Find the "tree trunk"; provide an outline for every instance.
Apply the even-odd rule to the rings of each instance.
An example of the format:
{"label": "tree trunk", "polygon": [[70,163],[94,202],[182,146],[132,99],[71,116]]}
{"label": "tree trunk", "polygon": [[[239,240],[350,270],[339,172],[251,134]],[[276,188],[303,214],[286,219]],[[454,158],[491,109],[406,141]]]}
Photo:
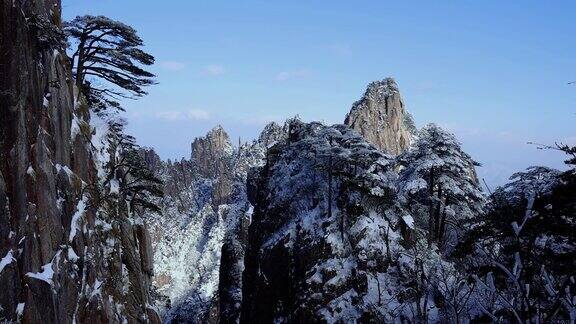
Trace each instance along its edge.
{"label": "tree trunk", "polygon": [[428,230],[428,242],[430,245],[434,238],[433,236],[434,232],[434,222],[433,224],[434,208],[433,196],[434,186],[434,169],[433,167],[430,171],[429,184],[429,209]]}
{"label": "tree trunk", "polygon": [[[84,64],[84,48],[86,40],[85,38],[80,41],[78,48],[78,59],[76,69],[76,86],[79,93],[82,89],[82,85],[84,80],[83,74]],[[74,62],[71,63],[74,64]]]}
{"label": "tree trunk", "polygon": [[445,233],[446,219],[446,205],[447,201],[446,201],[443,207],[440,220],[439,240],[439,244],[440,246],[443,242],[444,237]]}
{"label": "tree trunk", "polygon": [[434,222],[435,222],[434,226],[435,236],[438,243],[442,242],[441,229],[440,231],[441,225],[441,221],[440,216],[441,212],[442,196],[442,189],[441,185],[439,185],[437,191],[436,203],[436,207],[434,217]]}

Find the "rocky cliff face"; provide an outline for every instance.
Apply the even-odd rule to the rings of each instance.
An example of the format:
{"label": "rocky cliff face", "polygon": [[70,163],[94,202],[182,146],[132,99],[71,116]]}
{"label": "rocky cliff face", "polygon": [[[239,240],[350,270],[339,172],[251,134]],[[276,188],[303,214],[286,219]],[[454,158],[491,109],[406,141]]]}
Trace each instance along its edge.
{"label": "rocky cliff face", "polygon": [[228,162],[230,160],[233,149],[228,135],[221,126],[217,126],[207,133],[205,137],[196,138],[191,145],[191,158],[195,165],[199,174],[206,178],[214,178],[220,176],[226,171],[230,169]]}
{"label": "rocky cliff face", "polygon": [[236,214],[237,221],[227,232],[222,245],[219,275],[218,295],[219,299],[219,323],[238,323],[240,319],[241,307],[243,300],[242,292],[243,282],[244,261],[248,240],[248,229],[253,215],[253,206],[248,202],[247,191],[250,186],[249,176],[256,168],[264,165],[267,149],[286,139],[288,135],[288,122],[283,127],[272,121],[263,130],[258,139],[250,145],[244,145],[238,150],[239,157],[236,164],[237,183],[243,190],[238,206],[244,206]]}
{"label": "rocky cliff face", "polygon": [[159,322],[159,318],[150,307],[149,289],[152,273],[151,247],[145,224],[125,212],[117,220],[107,221],[103,210],[88,192],[99,185],[101,169],[95,146],[99,140],[95,134],[102,132],[83,100],[74,95],[71,72],[63,46],[63,40],[60,30],[60,0],[3,0],[0,4],[0,285],[0,319],[30,323],[62,323],[85,322],[108,323],[135,322]]}
{"label": "rocky cliff face", "polygon": [[241,323],[270,322],[325,322],[384,321],[389,318],[384,307],[379,307],[379,303],[391,303],[400,286],[394,280],[400,253],[407,242],[412,221],[409,215],[403,213],[396,197],[394,166],[393,161],[344,125],[327,127],[317,123],[307,124],[292,120],[290,124],[288,138],[267,150],[266,164],[249,178],[248,195],[254,211],[249,231],[243,280]]}
{"label": "rocky cliff face", "polygon": [[164,182],[165,196],[161,203],[164,215],[149,215],[152,231],[156,277],[154,283],[159,293],[167,297],[162,303],[165,320],[201,323],[216,322],[222,318],[238,318],[244,249],[251,208],[246,197],[246,178],[250,168],[263,164],[267,144],[282,137],[282,127],[270,125],[268,132],[256,141],[233,148],[227,134],[221,127],[216,127],[205,136],[194,140],[192,144],[192,159],[175,162],[159,162],[158,156],[151,150],[142,150],[142,155],[152,168],[156,166],[157,173]]}
{"label": "rocky cliff face", "polygon": [[215,209],[220,205],[226,203],[229,197],[232,188],[231,187],[232,174],[230,174],[233,149],[228,135],[220,125],[213,129],[204,137],[196,138],[191,145],[191,160],[199,176],[208,179],[214,179],[212,202]]}
{"label": "rocky cliff face", "polygon": [[391,78],[387,78],[383,80],[370,83],[365,93],[361,99],[354,103],[351,110],[345,119],[345,124],[359,133],[369,142],[385,152],[394,155],[398,155],[408,148],[416,130],[411,115],[407,112],[402,98],[395,80]]}

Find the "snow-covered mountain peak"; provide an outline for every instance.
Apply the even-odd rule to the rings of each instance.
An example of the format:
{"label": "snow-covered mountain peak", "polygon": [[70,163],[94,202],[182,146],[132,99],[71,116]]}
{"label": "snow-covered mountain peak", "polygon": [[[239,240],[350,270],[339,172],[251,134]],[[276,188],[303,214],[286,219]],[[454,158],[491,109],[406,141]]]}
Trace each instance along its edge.
{"label": "snow-covered mountain peak", "polygon": [[260,135],[258,140],[263,146],[267,148],[272,146],[279,141],[283,140],[286,135],[286,129],[282,126],[275,122],[271,122],[266,125]]}

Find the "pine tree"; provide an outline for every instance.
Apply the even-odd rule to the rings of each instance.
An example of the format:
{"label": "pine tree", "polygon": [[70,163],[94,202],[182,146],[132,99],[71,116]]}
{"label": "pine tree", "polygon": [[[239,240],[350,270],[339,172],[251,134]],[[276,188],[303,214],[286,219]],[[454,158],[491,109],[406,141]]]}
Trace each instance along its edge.
{"label": "pine tree", "polygon": [[105,166],[107,174],[103,184],[106,194],[106,199],[121,202],[126,201],[130,211],[136,211],[140,212],[148,211],[160,213],[162,209],[156,204],[157,198],[163,197],[162,183],[147,166],[139,151],[134,137],[125,134],[123,130],[123,124],[119,123],[113,123],[108,136],[108,149],[110,157]]}
{"label": "pine tree", "polygon": [[436,242],[441,246],[448,248],[454,244],[456,234],[461,226],[463,221],[477,214],[482,210],[485,198],[478,184],[474,168],[478,163],[462,150],[460,144],[453,135],[434,124],[429,124],[420,131],[417,139],[410,149],[398,158],[400,167],[399,184],[399,189],[416,222],[422,227],[428,228],[429,243]]}
{"label": "pine tree", "polygon": [[74,47],[71,60],[77,88],[81,90],[88,98],[93,109],[105,109],[109,107],[121,109],[118,99],[123,98],[137,98],[147,94],[143,87],[154,84],[154,75],[140,66],[149,66],[154,63],[154,57],[141,49],[143,41],[137,34],[136,30],[121,22],[102,16],[93,16],[87,15],[77,17],[71,21],[64,24],[64,31],[68,39],[70,47]]}
{"label": "pine tree", "polygon": [[[141,67],[154,64],[154,57],[142,50],[143,42],[132,27],[106,17],[85,15],[77,17],[71,21],[64,24],[64,32],[73,51],[71,58],[72,68],[77,89],[83,93],[91,110],[108,123],[107,143],[105,145],[109,159],[103,167],[106,177],[100,187],[92,188],[94,196],[99,196],[98,203],[124,207],[124,202],[128,202],[129,211],[146,209],[158,212],[160,208],[152,201],[162,196],[161,183],[148,168],[140,155],[134,138],[124,132],[124,121],[118,116],[118,112],[107,108],[123,109],[117,100],[124,98],[135,99],[147,94],[144,87],[154,84],[154,75]],[[119,215],[127,214],[122,211]]]}
{"label": "pine tree", "polygon": [[573,322],[576,318],[576,284],[574,280],[576,265],[576,180],[574,165],[576,161],[576,149],[566,146],[557,146],[571,157],[566,162],[572,168],[565,173],[545,167],[530,167],[524,172],[518,172],[511,177],[511,182],[497,190],[491,195],[486,214],[474,218],[463,240],[456,248],[455,255],[469,260],[468,271],[476,277],[479,284],[479,295],[492,297],[494,304],[491,310],[482,304],[483,300],[477,300],[485,313],[494,320],[499,319],[522,322],[541,322],[562,321]]}

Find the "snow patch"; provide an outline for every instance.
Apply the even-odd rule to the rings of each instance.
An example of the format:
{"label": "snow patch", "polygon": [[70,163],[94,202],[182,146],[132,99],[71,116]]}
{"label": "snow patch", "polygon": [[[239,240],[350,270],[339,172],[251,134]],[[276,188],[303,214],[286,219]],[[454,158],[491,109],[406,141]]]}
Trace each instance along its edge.
{"label": "snow patch", "polygon": [[79,257],[75,252],[72,247],[68,247],[67,256],[68,254],[68,260],[73,261],[71,262],[76,262],[79,258]]}
{"label": "snow patch", "polygon": [[3,271],[6,266],[15,261],[16,261],[14,257],[13,256],[12,250],[9,250],[5,257],[3,257],[0,261],[0,273]]}
{"label": "snow patch", "polygon": [[41,267],[43,271],[35,273],[29,272],[25,276],[29,277],[47,282],[48,284],[52,285],[53,283],[52,279],[54,274],[54,270],[52,268],[52,262],[49,263]]}
{"label": "snow patch", "polygon": [[51,93],[48,92],[43,98],[43,107],[48,109],[49,105],[50,100],[49,100],[51,97]]}
{"label": "snow patch", "polygon": [[56,164],[55,166],[56,170],[58,173],[62,170],[66,173],[69,179],[74,175],[74,173],[68,166],[64,165]]}
{"label": "snow patch", "polygon": [[36,173],[31,165],[27,168],[27,169],[26,173],[33,178],[37,177],[36,176]]}
{"label": "snow patch", "polygon": [[112,179],[110,182],[110,194],[119,194],[120,189],[119,182],[117,179]]}
{"label": "snow patch", "polygon": [[20,317],[24,314],[23,313],[25,307],[25,303],[19,303],[16,308],[16,313],[18,317]]}
{"label": "snow patch", "polygon": [[79,120],[74,113],[73,118],[71,124],[71,140],[73,141],[80,132],[80,129]]}
{"label": "snow patch", "polygon": [[404,222],[410,229],[414,229],[414,221],[413,216],[405,214],[407,215],[403,215],[402,218]]}
{"label": "snow patch", "polygon": [[69,237],[69,242],[73,241],[79,228],[79,222],[84,215],[86,206],[86,201],[87,201],[86,197],[82,197],[82,199],[78,202],[76,210],[77,210],[73,216],[71,222],[71,227]]}

